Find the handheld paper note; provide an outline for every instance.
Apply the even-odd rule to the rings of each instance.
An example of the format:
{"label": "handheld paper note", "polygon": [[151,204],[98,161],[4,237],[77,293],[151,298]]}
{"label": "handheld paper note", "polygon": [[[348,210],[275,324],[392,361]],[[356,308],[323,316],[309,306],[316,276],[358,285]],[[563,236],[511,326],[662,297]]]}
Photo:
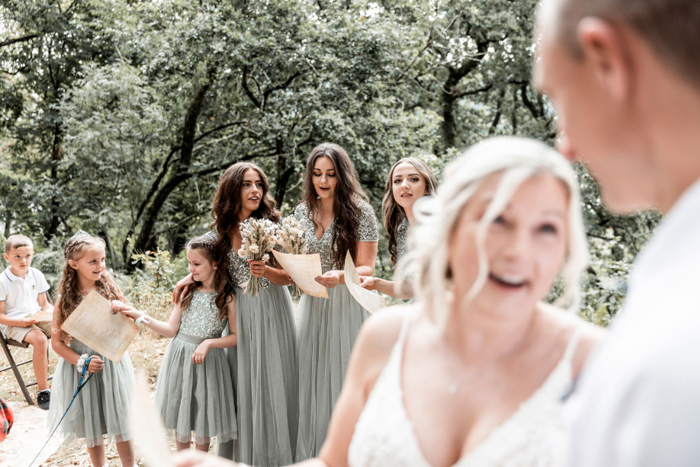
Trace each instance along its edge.
{"label": "handheld paper note", "polygon": [[319,254],[310,254],[300,255],[283,253],[273,250],[273,254],[280,264],[291,277],[295,284],[299,286],[303,292],[311,296],[328,298],[327,289],[316,281],[315,278],[323,274]]}
{"label": "handheld paper note", "polygon": [[361,306],[371,313],[374,313],[386,307],[386,301],[378,294],[363,288],[359,285],[360,283],[359,275],[353,261],[349,251],[348,251],[346,255],[345,265],[344,269],[346,286],[351,294]]}
{"label": "handheld paper note", "polygon": [[120,313],[112,314],[111,309],[111,302],[100,295],[97,291],[93,290],[83,300],[62,325],[61,329],[73,337],[79,340],[107,358],[116,363],[120,361],[127,348],[138,332],[138,326],[130,319]]}

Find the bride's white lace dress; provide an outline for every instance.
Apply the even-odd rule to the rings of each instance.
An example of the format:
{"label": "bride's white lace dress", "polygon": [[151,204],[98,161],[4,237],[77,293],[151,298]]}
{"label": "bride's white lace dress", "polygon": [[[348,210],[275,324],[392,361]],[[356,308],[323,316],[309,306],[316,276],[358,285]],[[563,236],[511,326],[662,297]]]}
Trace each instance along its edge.
{"label": "bride's white lace dress", "polygon": [[[532,396],[521,404],[517,411],[488,435],[486,439],[462,457],[455,465],[459,467],[548,467],[558,465],[559,450],[563,442],[562,397],[572,383],[572,359],[579,335],[578,331],[571,339],[562,358],[543,384]],[[348,453],[348,462],[351,467],[388,466],[405,466],[430,467],[423,454],[403,404],[403,391],[401,385],[401,369],[404,345],[411,320],[407,313],[399,338],[382,373],[376,383],[358,420]]]}

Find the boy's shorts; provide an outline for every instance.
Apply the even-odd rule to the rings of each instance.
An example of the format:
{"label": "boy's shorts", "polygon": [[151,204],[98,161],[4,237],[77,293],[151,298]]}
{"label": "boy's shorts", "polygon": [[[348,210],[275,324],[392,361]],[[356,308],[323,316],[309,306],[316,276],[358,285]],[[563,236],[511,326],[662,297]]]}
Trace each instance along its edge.
{"label": "boy's shorts", "polygon": [[46,336],[50,338],[51,336],[52,321],[40,321],[35,324],[25,327],[7,326],[4,332],[5,338],[14,340],[18,342],[22,342],[27,334],[32,330],[37,329],[43,332]]}

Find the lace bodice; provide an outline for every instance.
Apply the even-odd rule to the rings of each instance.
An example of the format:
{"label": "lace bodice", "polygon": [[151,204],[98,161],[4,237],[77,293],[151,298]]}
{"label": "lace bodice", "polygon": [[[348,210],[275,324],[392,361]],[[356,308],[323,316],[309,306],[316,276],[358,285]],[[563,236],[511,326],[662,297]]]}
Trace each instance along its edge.
{"label": "lace bodice", "polygon": [[[571,339],[561,360],[540,388],[528,399],[521,404],[517,411],[488,435],[486,439],[460,459],[454,466],[463,467],[549,467],[558,465],[558,450],[562,443],[564,432],[561,415],[562,407],[561,398],[572,382],[572,371],[571,362],[578,337],[577,332]],[[421,450],[410,420],[403,404],[403,391],[401,385],[401,370],[404,346],[412,313],[407,313],[399,338],[382,373],[376,383],[357,422],[348,453],[349,466],[362,467],[394,465],[422,467],[430,467]]]}
{"label": "lace bodice", "polygon": [[179,332],[189,335],[206,339],[219,338],[221,335],[227,323],[227,319],[218,320],[218,311],[215,304],[216,292],[208,293],[203,293],[195,289],[193,297],[187,309],[183,311]]}
{"label": "lace bodice", "polygon": [[[338,265],[334,264],[332,252],[335,246],[332,244],[333,236],[333,230],[335,226],[335,220],[333,220],[320,239],[316,239],[315,227],[306,203],[299,204],[294,213],[295,217],[306,231],[307,249],[308,254],[320,253],[322,269],[323,273],[335,269],[342,269],[344,265]],[[359,222],[358,242],[375,242],[379,239],[377,219],[371,206],[366,201],[360,201],[361,212]]]}

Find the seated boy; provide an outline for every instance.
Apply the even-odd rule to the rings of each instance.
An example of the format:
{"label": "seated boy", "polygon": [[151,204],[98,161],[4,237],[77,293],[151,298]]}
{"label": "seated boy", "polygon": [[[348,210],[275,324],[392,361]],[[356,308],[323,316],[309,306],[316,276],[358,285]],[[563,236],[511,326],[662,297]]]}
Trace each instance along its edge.
{"label": "seated boy", "polygon": [[29,344],[33,347],[33,365],[39,391],[37,401],[40,408],[48,410],[50,402],[50,391],[48,387],[48,351],[49,345],[47,337],[51,335],[52,318],[36,320],[31,316],[39,310],[52,313],[54,309],[48,298],[49,286],[44,276],[39,270],[30,267],[34,252],[32,241],[24,235],[12,235],[6,240],[4,259],[10,263],[9,267],[0,274],[0,329],[6,338]]}

